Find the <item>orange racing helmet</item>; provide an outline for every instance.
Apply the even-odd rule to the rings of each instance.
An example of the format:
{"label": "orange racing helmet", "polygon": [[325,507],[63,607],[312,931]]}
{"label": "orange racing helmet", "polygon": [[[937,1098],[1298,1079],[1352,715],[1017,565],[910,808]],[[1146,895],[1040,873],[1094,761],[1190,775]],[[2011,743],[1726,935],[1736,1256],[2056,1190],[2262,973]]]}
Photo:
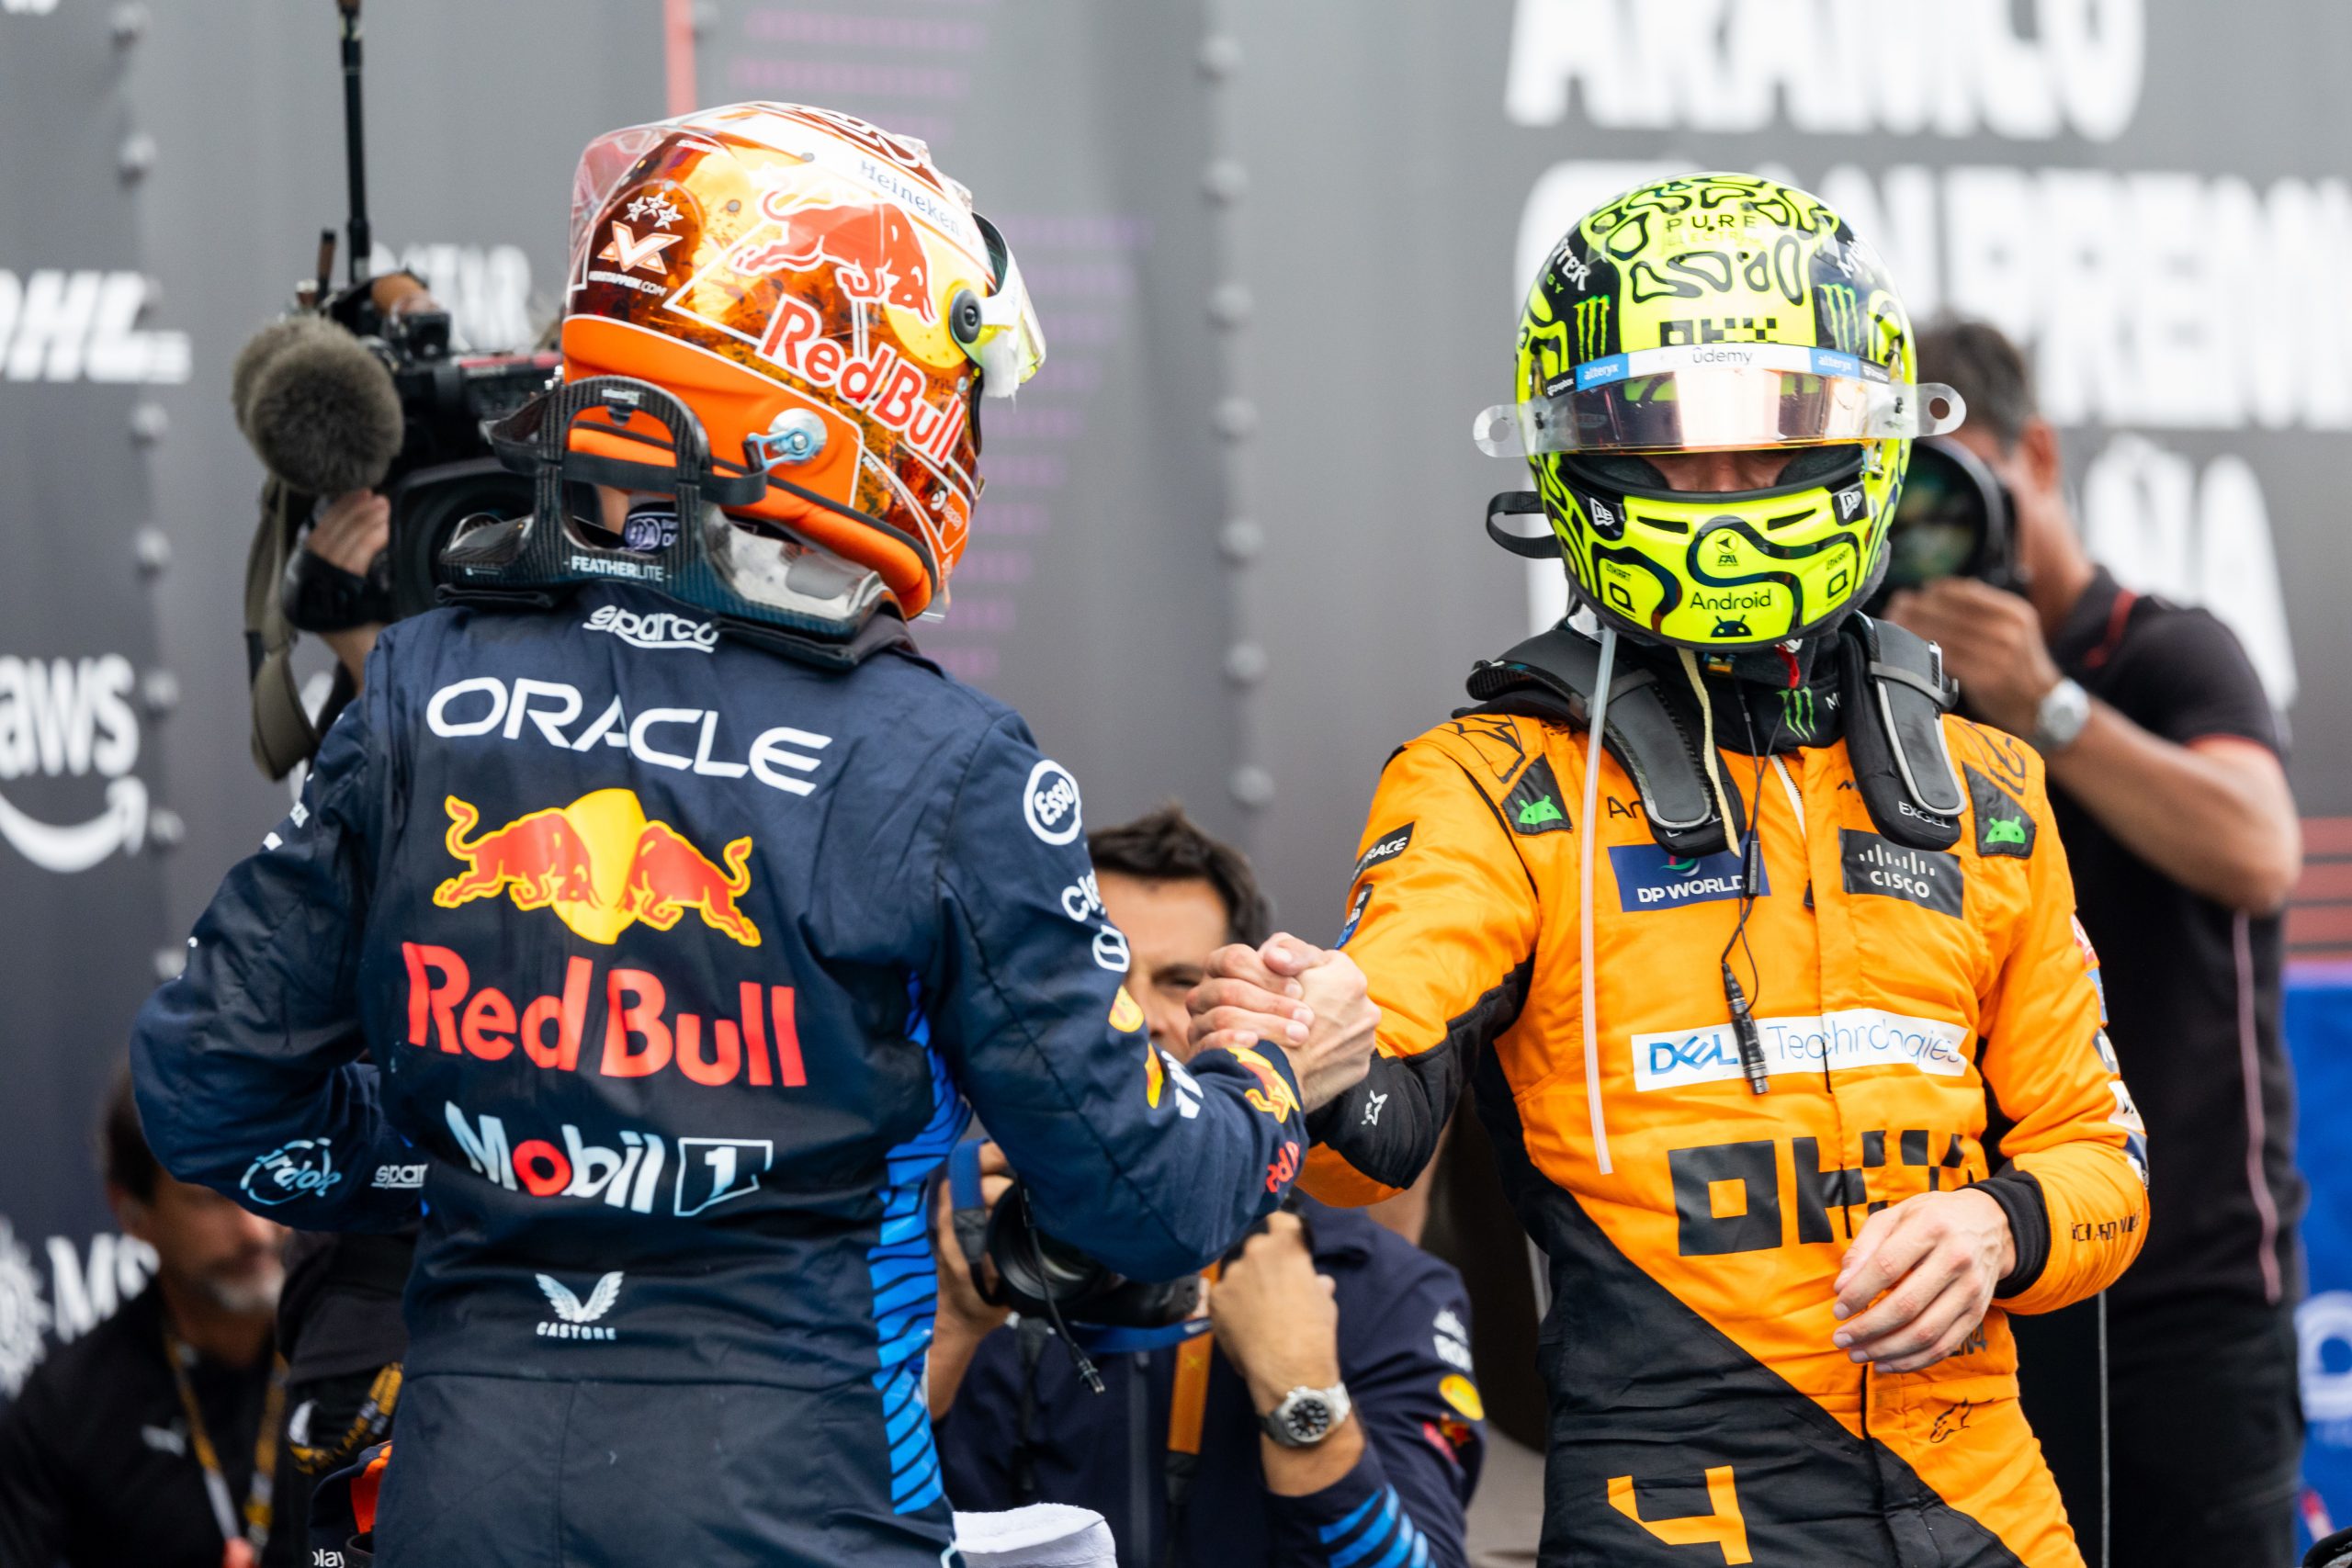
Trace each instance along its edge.
{"label": "orange racing helmet", "polygon": [[[562,351],[565,379],[626,375],[671,390],[702,422],[714,460],[767,475],[764,497],[729,511],[738,520],[763,520],[879,576],[909,619],[940,599],[965,543],[980,489],[978,398],[1011,395],[1044,363],[1044,339],[1008,247],[959,185],[936,169],[924,144],[825,108],[755,101],[610,132],[588,145],[575,173]],[[571,426],[570,449],[641,465],[650,458],[644,424],[592,413]]]}

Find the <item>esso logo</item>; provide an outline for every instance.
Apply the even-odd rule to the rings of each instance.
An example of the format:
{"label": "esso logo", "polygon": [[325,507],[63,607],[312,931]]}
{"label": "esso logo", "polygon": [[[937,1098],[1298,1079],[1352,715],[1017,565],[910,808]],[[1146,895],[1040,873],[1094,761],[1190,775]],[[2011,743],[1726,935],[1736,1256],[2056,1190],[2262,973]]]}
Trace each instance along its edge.
{"label": "esso logo", "polygon": [[253,1201],[268,1207],[300,1199],[323,1195],[341,1179],[333,1166],[329,1139],[296,1139],[254,1160],[242,1179],[241,1188]]}
{"label": "esso logo", "polygon": [[1078,784],[1067,769],[1049,759],[1039,761],[1033,768],[1024,789],[1023,810],[1028,826],[1037,838],[1050,845],[1066,845],[1077,839],[1081,828],[1082,809]]}

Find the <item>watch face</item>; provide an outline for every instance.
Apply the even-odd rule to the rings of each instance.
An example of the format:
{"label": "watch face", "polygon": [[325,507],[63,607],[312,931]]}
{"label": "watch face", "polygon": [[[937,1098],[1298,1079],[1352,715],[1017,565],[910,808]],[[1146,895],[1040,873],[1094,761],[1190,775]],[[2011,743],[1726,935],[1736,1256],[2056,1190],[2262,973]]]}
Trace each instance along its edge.
{"label": "watch face", "polygon": [[1313,1443],[1327,1435],[1332,1425],[1332,1413],[1329,1403],[1317,1394],[1295,1398],[1287,1403],[1281,1414],[1283,1424],[1295,1443],[1302,1444]]}

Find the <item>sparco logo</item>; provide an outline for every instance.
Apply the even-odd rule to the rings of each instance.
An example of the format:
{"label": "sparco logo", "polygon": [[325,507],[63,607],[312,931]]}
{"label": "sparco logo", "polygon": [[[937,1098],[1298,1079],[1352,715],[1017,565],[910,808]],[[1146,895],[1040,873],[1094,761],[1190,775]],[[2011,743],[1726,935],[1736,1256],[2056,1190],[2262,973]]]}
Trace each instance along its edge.
{"label": "sparco logo", "polygon": [[140,730],[130,696],[136,680],[130,661],[119,653],[91,658],[43,660],[0,655],[0,783],[33,777],[83,777],[95,773],[107,781],[104,809],[85,822],[59,826],[40,820],[0,796],[0,837],[35,865],[61,874],[85,871],[115,852],[136,853],[149,821],[145,784],[129,773],[140,754]]}
{"label": "sparco logo", "polygon": [[714,650],[718,641],[716,625],[667,612],[636,614],[614,605],[600,606],[583,624],[586,629],[608,633],[633,646],[648,649],[687,649],[708,653]]}
{"label": "sparco logo", "polygon": [[180,384],[190,378],[189,341],[184,333],[141,330],[137,323],[148,299],[149,281],[136,272],[40,270],[20,280],[16,273],[0,268],[0,372],[12,381]]}
{"label": "sparco logo", "polygon": [[1057,761],[1042,759],[1033,768],[1023,793],[1023,813],[1029,827],[1038,839],[1052,845],[1068,844],[1077,838],[1081,827],[1082,809],[1079,788],[1073,776]]}

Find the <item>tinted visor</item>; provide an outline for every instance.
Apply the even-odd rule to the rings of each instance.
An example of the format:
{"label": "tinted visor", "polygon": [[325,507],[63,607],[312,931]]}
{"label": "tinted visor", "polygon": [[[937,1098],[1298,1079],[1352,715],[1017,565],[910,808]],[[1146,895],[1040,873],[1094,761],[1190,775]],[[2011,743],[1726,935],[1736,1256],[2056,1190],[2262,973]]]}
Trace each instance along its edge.
{"label": "tinted visor", "polygon": [[1489,455],[1506,457],[1573,452],[1660,452],[1838,444],[1938,434],[1958,427],[1966,412],[1959,394],[1947,386],[1894,381],[1882,367],[1850,355],[1787,345],[1724,344],[1655,349],[1611,355],[1581,365],[1546,397],[1487,409],[1474,425],[1474,441]]}

